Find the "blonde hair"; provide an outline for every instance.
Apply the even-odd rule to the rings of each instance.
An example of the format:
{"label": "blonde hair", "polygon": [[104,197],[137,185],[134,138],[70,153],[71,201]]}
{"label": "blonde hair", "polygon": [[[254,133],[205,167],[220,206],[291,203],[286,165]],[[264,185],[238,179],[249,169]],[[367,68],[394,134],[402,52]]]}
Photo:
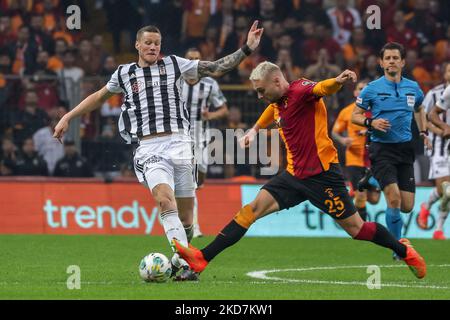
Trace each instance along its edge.
{"label": "blonde hair", "polygon": [[253,70],[249,78],[252,81],[263,80],[270,74],[275,71],[280,71],[280,69],[276,64],[266,61],[264,61],[257,65]]}

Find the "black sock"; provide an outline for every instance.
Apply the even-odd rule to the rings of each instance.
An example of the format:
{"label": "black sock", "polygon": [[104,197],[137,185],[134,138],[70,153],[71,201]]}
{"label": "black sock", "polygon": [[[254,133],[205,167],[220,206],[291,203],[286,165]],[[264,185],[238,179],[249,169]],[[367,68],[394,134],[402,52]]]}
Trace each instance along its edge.
{"label": "black sock", "polygon": [[362,207],[364,208],[357,208],[357,210],[361,217],[364,221],[367,221],[367,211],[366,207]]}
{"label": "black sock", "polygon": [[374,236],[372,240],[375,244],[392,249],[399,257],[404,258],[406,257],[406,246],[398,241],[384,226],[378,223],[376,223],[377,228]]}
{"label": "black sock", "polygon": [[213,258],[228,247],[231,246],[237,242],[244,236],[248,229],[245,228],[240,225],[234,220],[233,220],[226,226],[222,230],[210,244],[201,250],[205,259],[208,261],[212,260]]}

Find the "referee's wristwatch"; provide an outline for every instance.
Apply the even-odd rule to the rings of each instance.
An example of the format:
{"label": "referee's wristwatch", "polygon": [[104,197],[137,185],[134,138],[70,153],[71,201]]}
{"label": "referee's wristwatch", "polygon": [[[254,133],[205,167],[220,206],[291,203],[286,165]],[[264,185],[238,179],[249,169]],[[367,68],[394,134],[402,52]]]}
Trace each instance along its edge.
{"label": "referee's wristwatch", "polygon": [[421,130],[419,134],[422,139],[426,139],[424,138],[428,137],[428,130]]}
{"label": "referee's wristwatch", "polygon": [[365,118],[364,122],[364,126],[368,128],[368,129],[372,129],[372,123],[373,119],[371,118]]}

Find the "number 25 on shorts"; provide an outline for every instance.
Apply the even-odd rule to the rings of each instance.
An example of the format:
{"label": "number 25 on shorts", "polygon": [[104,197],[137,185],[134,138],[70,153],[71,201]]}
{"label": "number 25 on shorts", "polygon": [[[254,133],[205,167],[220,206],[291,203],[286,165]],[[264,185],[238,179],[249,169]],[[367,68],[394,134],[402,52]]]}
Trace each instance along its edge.
{"label": "number 25 on shorts", "polygon": [[343,214],[344,204],[340,198],[341,197],[336,197],[332,199],[334,200],[327,199],[324,203],[328,208],[328,212],[329,214],[333,214],[337,212],[337,211],[341,213],[335,215],[338,217]]}

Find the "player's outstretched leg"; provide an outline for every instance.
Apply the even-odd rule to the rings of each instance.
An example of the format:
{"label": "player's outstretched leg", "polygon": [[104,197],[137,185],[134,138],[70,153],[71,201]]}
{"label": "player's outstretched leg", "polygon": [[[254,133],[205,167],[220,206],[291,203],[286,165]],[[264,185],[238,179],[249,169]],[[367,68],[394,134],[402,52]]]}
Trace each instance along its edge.
{"label": "player's outstretched leg", "polygon": [[417,278],[423,278],[426,274],[426,265],[425,261],[410,244],[409,240],[403,239],[398,240],[381,224],[374,222],[364,222],[359,215],[355,214],[348,218],[341,220],[336,220],[353,239],[358,240],[370,241],[380,246],[388,248],[394,251],[398,256],[402,258]]}
{"label": "player's outstretched leg", "polygon": [[250,205],[242,207],[232,221],[223,229],[221,231],[211,243],[201,250],[196,248],[191,245],[187,247],[182,244],[178,241],[174,239],[174,244],[178,252],[187,262],[194,272],[202,272],[211,260],[222,251],[236,243],[244,236],[251,224],[255,221],[256,217]]}
{"label": "player's outstretched leg", "polygon": [[231,222],[223,228],[212,242],[204,248],[200,250],[190,245],[187,247],[175,239],[173,243],[178,252],[188,263],[192,270],[199,272],[203,271],[211,260],[221,252],[227,248],[233,245],[241,239],[256,219],[260,218],[266,215],[279,210],[278,204],[273,197],[267,190],[261,189],[254,201],[240,209]]}

